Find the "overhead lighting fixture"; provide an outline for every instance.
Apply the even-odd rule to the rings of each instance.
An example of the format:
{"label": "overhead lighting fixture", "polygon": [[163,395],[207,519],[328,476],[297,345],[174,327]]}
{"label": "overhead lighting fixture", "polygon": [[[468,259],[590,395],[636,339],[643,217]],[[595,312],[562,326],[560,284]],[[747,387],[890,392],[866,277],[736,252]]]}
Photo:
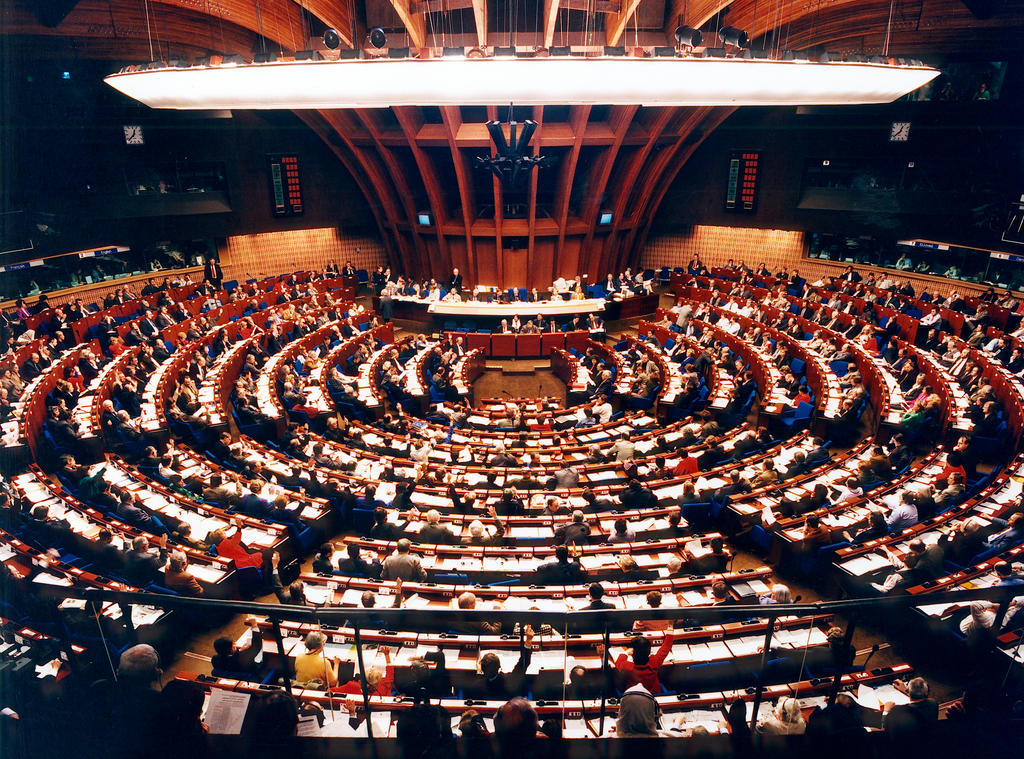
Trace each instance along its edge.
{"label": "overhead lighting fixture", "polygon": [[691,48],[700,46],[703,39],[703,35],[701,31],[691,26],[677,26],[674,32],[674,38],[677,46],[681,48]]}
{"label": "overhead lighting fixture", "polygon": [[[511,102],[527,105],[586,105],[697,106],[875,104],[891,102],[933,80],[940,72],[928,66],[899,66],[841,62],[821,63],[733,58],[661,58],[605,57],[584,59],[563,56],[542,58],[434,59],[363,59],[252,64],[133,71],[129,69],[105,78],[107,84],[150,107],[180,109],[276,109],[369,108],[399,106],[496,105]],[[409,50],[394,50],[404,57]]]}
{"label": "overhead lighting fixture", "polygon": [[493,119],[485,124],[495,148],[495,156],[477,156],[475,162],[476,168],[484,168],[492,172],[505,187],[513,188],[521,184],[534,167],[546,165],[548,160],[545,156],[535,156],[528,153],[529,145],[538,123],[530,119],[523,122],[521,134],[517,137],[518,123],[512,119],[512,107],[509,105],[509,140],[505,139],[502,122]]}
{"label": "overhead lighting fixture", "polygon": [[372,46],[379,49],[384,47],[387,43],[387,35],[381,27],[374,27],[369,34],[369,41]]}
{"label": "overhead lighting fixture", "polygon": [[726,26],[719,30],[719,38],[725,46],[731,46],[739,48],[746,48],[749,43],[749,37],[746,31],[733,26]]}
{"label": "overhead lighting fixture", "polygon": [[339,48],[341,41],[340,35],[336,29],[332,28],[327,28],[323,34],[323,42],[326,48],[331,50],[335,50]]}

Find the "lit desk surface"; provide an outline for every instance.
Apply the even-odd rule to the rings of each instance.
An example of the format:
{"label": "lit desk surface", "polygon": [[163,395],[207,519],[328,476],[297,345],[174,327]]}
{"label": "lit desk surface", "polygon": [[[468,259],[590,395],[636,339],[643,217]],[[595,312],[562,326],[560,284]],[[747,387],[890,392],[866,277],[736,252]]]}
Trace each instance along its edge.
{"label": "lit desk surface", "polygon": [[[436,301],[429,304],[427,311],[432,314],[462,316],[505,317],[510,318],[519,314],[523,322],[537,315],[561,315],[580,314],[603,311],[606,301],[602,299],[587,299],[585,300],[550,300],[535,302],[502,303],[473,301],[451,302]],[[395,300],[410,300],[414,302],[422,302],[415,299],[397,298]]]}

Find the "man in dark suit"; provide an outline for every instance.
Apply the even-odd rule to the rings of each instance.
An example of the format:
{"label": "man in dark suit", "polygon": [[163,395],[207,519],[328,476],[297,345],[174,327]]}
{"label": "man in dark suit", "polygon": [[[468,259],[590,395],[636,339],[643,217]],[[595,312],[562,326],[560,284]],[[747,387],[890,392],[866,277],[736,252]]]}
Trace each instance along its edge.
{"label": "man in dark suit", "polygon": [[578,510],[573,512],[573,517],[572,522],[562,525],[555,530],[554,537],[554,541],[555,545],[569,545],[584,544],[588,543],[591,531],[589,526],[584,522],[584,513]]}
{"label": "man in dark suit", "polygon": [[538,584],[561,585],[578,584],[584,581],[586,577],[586,571],[581,566],[579,562],[570,560],[569,549],[567,545],[558,545],[555,549],[555,560],[544,564],[537,569]]}
{"label": "man in dark suit", "polygon": [[159,581],[166,556],[166,545],[167,537],[165,533],[160,538],[157,546],[158,554],[151,553],[148,539],[143,536],[138,536],[133,540],[132,547],[125,557],[124,577],[132,585],[141,588]]}
{"label": "man in dark suit", "polygon": [[204,267],[204,281],[208,282],[217,290],[221,289],[223,278],[223,272],[218,260],[212,257],[208,257]]}
{"label": "man in dark suit", "polygon": [[214,474],[210,476],[209,487],[205,488],[202,493],[203,500],[225,507],[238,505],[240,499],[238,495],[223,486],[223,481],[220,474]]}
{"label": "man in dark suit", "polygon": [[147,310],[139,323],[139,329],[145,337],[149,338],[155,335],[159,332],[159,328],[156,323],[155,316],[152,310]]}
{"label": "man in dark suit", "polygon": [[262,635],[258,627],[258,622],[255,617],[246,617],[244,624],[251,628],[251,635],[249,644],[243,648],[234,644],[229,637],[219,637],[214,642],[215,653],[212,658],[211,663],[214,669],[232,673],[243,673],[254,674],[260,671],[261,665],[255,661],[262,649]]}
{"label": "man in dark suit", "polygon": [[447,285],[447,289],[450,291],[456,291],[460,293],[462,292],[463,284],[463,278],[458,268],[454,268],[452,275],[449,279]]}
{"label": "man in dark suit", "polygon": [[338,571],[348,576],[374,579],[379,577],[381,573],[381,566],[378,560],[368,561],[362,558],[358,544],[351,543],[347,546],[345,558],[339,559],[338,564]]}
{"label": "man in dark suit", "polygon": [[819,437],[815,437],[812,441],[814,447],[806,454],[805,463],[811,468],[829,460],[830,456],[827,447],[824,446],[824,441]]}
{"label": "man in dark suit", "polygon": [[922,678],[917,677],[904,684],[900,679],[894,682],[895,687],[906,694],[910,700],[908,704],[894,705],[890,702],[882,704],[884,730],[892,738],[904,739],[913,738],[920,739],[928,736],[938,721],[938,703],[929,697],[928,683]]}

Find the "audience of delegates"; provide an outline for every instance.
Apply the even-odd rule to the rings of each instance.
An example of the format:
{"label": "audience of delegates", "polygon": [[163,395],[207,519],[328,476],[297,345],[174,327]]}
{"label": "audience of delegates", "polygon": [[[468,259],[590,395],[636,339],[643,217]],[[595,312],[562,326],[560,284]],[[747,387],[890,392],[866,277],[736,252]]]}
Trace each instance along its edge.
{"label": "audience of delegates", "polygon": [[[395,484],[390,509],[421,522],[416,544],[497,547],[509,541],[506,519],[528,514],[529,492],[577,487],[583,479],[575,461],[557,453],[552,477],[541,477],[521,444],[464,445],[469,459],[518,472],[497,503],[482,510],[458,478],[446,477],[435,456],[441,439],[417,431],[416,417],[401,408],[382,417],[383,444],[361,440],[349,432],[349,419],[331,418],[319,443],[307,424],[288,423],[277,447],[296,464],[270,474],[229,431],[207,441],[209,451],[228,472],[188,481],[172,447],[149,446],[138,425],[148,378],[170,354],[159,333],[183,322],[186,315],[152,280],[143,291],[142,313],[122,339],[101,321],[100,355],[87,350],[49,395],[46,427],[57,441],[70,445],[78,434],[72,416],[86,384],[127,348],[135,352],[112,373],[110,399],[100,410],[102,432],[126,457],[207,503],[299,529],[306,527],[295,493],[348,503],[374,514],[370,537],[398,543],[382,562],[350,543],[335,565],[335,545],[323,542],[312,563],[314,573],[398,581],[397,607],[402,603],[400,582],[425,582],[430,578],[403,527],[388,520],[389,508],[370,483],[362,494],[346,492],[314,469],[353,472],[359,469],[352,455],[337,453],[338,445],[410,462],[411,477],[388,462],[380,479]],[[555,495],[545,501],[552,515],[567,516],[553,530],[554,559],[537,570],[538,581],[555,585],[588,583],[588,574],[574,552],[595,540],[629,544],[647,539],[627,513],[663,506],[651,483],[685,476],[679,506],[780,486],[828,461],[831,453],[821,436],[782,465],[769,457],[754,471],[731,471],[725,486],[698,493],[694,480],[730,457],[722,445],[728,431],[709,415],[689,425],[683,436],[689,449],[670,470],[665,462],[674,449],[661,437],[656,451],[642,450],[628,434],[590,447],[587,462],[621,464],[626,485],[613,500],[584,491],[584,507],[569,511]],[[232,398],[242,423],[266,424],[258,399],[260,366],[287,343],[279,324],[291,321],[300,337],[332,324],[329,335],[274,378],[289,409],[301,409],[314,370],[337,344],[360,333],[354,319],[339,318],[332,296],[293,282],[286,286],[264,328],[243,320],[245,336],[257,336],[246,353]],[[109,505],[109,512],[155,538],[135,537],[129,550],[99,552],[112,567],[122,563],[125,580],[140,587],[158,584],[180,595],[204,595],[181,545],[208,549],[214,544],[193,540],[181,520],[147,507],[136,495],[65,456],[59,475],[79,496]],[[831,490],[822,485],[777,507],[781,515],[804,518],[803,551],[830,544],[834,535],[815,511],[862,497],[870,482],[887,480],[914,462],[908,435],[933,419],[943,401],[923,379],[916,360],[902,349],[886,357],[907,398],[902,428],[887,444],[872,446],[858,474]],[[669,320],[702,350],[676,347],[684,376],[683,393],[696,393],[699,366],[735,370],[736,387],[757,388],[749,369],[699,324],[712,324],[767,350],[793,406],[813,402],[807,383],[796,376],[782,340],[773,352],[763,335],[703,305],[684,304]],[[632,629],[664,636],[658,650],[642,635],[611,662],[621,694],[616,733],[622,737],[663,735],[655,696],[663,691],[657,672],[674,644],[674,621],[640,619]],[[958,439],[935,482],[876,504],[867,525],[848,536],[853,544],[894,535],[963,500],[977,461],[970,435]],[[1024,542],[1024,513],[1018,511],[984,529],[968,518],[933,546],[914,539],[881,590],[889,592],[943,576],[943,559],[1007,550]],[[539,725],[523,694],[535,631],[526,625],[518,663],[506,673],[495,653],[480,658],[479,690],[489,699],[511,699],[495,718],[496,735],[509,746],[528,740]],[[339,685],[339,660],[325,654],[326,635],[312,631],[294,662],[295,680],[350,694],[390,695],[397,685],[388,647],[381,648],[387,669],[370,668],[361,678]],[[948,367],[968,395],[976,435],[992,436],[1005,413],[981,369],[959,353],[956,342],[928,334],[922,346]],[[797,700],[783,697],[757,725],[762,735],[844,735],[860,729],[845,695],[805,722]],[[40,344],[17,370],[0,372],[0,413],[11,414],[27,383],[46,372],[66,346],[68,325],[83,308],[78,304],[54,308],[52,339]],[[844,346],[805,329],[788,315],[772,321],[743,294],[752,272],[738,265],[741,275],[732,293],[715,295],[710,304],[790,334],[832,361],[853,363]],[[171,414],[204,427],[210,415],[198,392],[214,363],[228,348],[223,330],[208,351],[195,351],[170,398]],[[146,646],[124,651],[111,710],[146,709],[158,669]],[[912,301],[896,286],[888,300],[878,297],[852,268],[808,297],[805,317],[832,329],[842,325],[823,309],[829,292],[901,309]],[[920,732],[938,718],[925,681],[917,677],[903,686],[910,703],[883,706],[885,731],[897,737]],[[458,270],[445,282],[414,283],[383,270],[374,274],[373,285],[384,296],[444,300],[480,298],[483,292],[466,290]],[[589,350],[580,363],[595,378],[574,429],[608,421],[614,412],[609,360]],[[262,638],[255,619],[245,620],[251,631],[248,646],[221,636],[214,643],[213,667],[224,672],[258,675]],[[451,531],[436,508],[420,516],[411,497],[417,487],[447,483],[453,506],[474,518],[464,538]],[[407,362],[431,343],[421,335],[387,353],[381,382],[394,400],[408,398]],[[726,570],[732,557],[721,537],[713,537],[709,552],[682,550],[668,573],[719,574]],[[412,683],[399,689],[439,696],[453,694],[441,651],[414,662]],[[968,333],[983,350],[1020,374],[1024,369],[1020,351],[1003,339],[983,340],[989,319],[981,308],[970,317]],[[658,363],[634,344],[621,355],[634,376],[628,392],[645,397],[660,383]],[[333,367],[324,383],[356,401],[358,371],[382,345],[369,341],[342,367]],[[536,434],[554,435],[556,443],[579,443],[573,429],[555,430],[545,415],[529,430],[523,410],[511,403],[507,422],[525,444]],[[466,350],[459,342],[441,342],[431,380],[450,398],[455,365]],[[306,605],[305,585],[285,578],[276,558],[267,559],[265,578],[282,603]],[[854,370],[843,379],[842,416],[856,426],[867,388]],[[256,292],[249,286],[221,292],[221,274],[206,279],[198,292],[210,309]],[[627,271],[602,285],[610,297],[650,292],[651,281]],[[258,711],[278,714],[281,733],[294,734],[297,706],[274,696],[259,701]],[[960,627],[968,635],[996,627],[998,606],[978,602]],[[215,541],[219,553],[242,565],[249,554],[238,525]],[[39,506],[29,513],[37,532],[60,543],[69,528]],[[546,332],[567,327],[539,316],[502,325],[508,332]],[[642,582],[654,576],[623,553],[615,581]],[[858,341],[883,333],[869,307],[846,336]],[[776,442],[763,427],[735,441],[737,454]],[[500,622],[457,620],[451,630],[497,636]],[[544,294],[552,299],[582,297],[580,282],[562,280]],[[789,587],[777,583],[758,600],[765,605],[792,603]],[[164,699],[191,716],[191,694],[176,685]],[[588,610],[611,609],[602,584],[590,584]],[[604,513],[620,507],[628,515],[616,517],[608,534],[586,512]],[[715,605],[735,603],[725,583],[717,580],[711,588]],[[180,339],[191,342],[214,328],[200,317]],[[1002,584],[1023,583],[1007,562],[996,567]],[[464,611],[477,609],[477,596],[466,590],[455,602]],[[945,325],[937,306],[921,323],[939,330]],[[653,589],[644,596],[649,609],[662,608],[662,592]],[[790,310],[784,286],[770,305]],[[785,280],[804,294],[805,281],[792,271]],[[932,297],[936,305],[956,306],[957,297]],[[727,408],[741,408],[744,395],[736,390]],[[703,275],[707,270],[697,257],[688,274]],[[498,294],[507,301],[520,297],[517,291]],[[133,299],[126,291],[108,305]],[[1021,609],[1012,603],[1003,623]],[[130,708],[123,698],[128,693],[139,701]],[[524,301],[542,301],[534,290]],[[466,423],[455,414],[450,427]]]}

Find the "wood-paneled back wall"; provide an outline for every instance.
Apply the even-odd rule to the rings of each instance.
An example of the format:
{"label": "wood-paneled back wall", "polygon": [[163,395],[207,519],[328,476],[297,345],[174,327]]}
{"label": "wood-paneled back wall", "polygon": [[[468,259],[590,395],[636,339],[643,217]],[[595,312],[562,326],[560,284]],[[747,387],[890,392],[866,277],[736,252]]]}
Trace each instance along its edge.
{"label": "wood-paneled back wall", "polygon": [[[695,254],[699,254],[705,265],[711,267],[724,265],[730,258],[756,269],[763,261],[772,272],[795,269],[810,282],[840,274],[848,264],[806,258],[805,232],[799,231],[696,225],[683,232],[664,235],[649,239],[641,255],[641,269],[659,269],[663,266],[686,266]],[[879,278],[886,272],[896,278],[909,280],[918,293],[925,289],[946,295],[956,291],[962,294],[983,292],[987,287],[940,277],[917,274],[864,265],[856,265],[856,269],[863,274],[873,270]]]}
{"label": "wood-paneled back wall", "polygon": [[371,271],[379,265],[386,264],[385,250],[380,241],[374,237],[344,235],[337,227],[320,228],[231,236],[220,246],[219,255],[226,279],[243,281],[298,270],[322,271],[330,262],[341,266],[351,260],[356,268]]}
{"label": "wood-paneled back wall", "polygon": [[803,259],[805,245],[803,231],[795,231],[696,225],[681,233],[659,236],[648,241],[641,257],[642,268],[652,268],[686,266],[695,254],[709,267],[722,266],[730,259],[741,260],[753,269],[764,261],[770,270],[798,268],[804,275],[818,276]]}

